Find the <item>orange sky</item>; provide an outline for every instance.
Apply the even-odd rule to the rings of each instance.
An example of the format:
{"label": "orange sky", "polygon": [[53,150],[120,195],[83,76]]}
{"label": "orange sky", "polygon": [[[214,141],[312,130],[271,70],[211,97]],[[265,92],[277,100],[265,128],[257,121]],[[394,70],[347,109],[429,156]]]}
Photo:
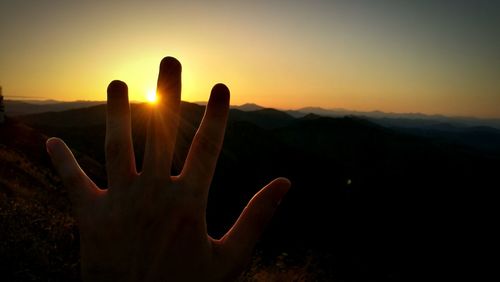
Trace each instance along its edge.
{"label": "orange sky", "polygon": [[163,56],[170,55],[179,59],[183,65],[183,99],[189,101],[206,101],[212,84],[224,81],[232,90],[232,104],[251,102],[275,108],[298,108],[306,106],[360,110],[380,110],[390,112],[415,112],[486,117],[500,117],[500,69],[498,33],[494,27],[498,17],[489,17],[488,11],[498,7],[459,7],[452,1],[442,1],[444,8],[429,4],[399,5],[389,1],[380,1],[378,5],[368,1],[253,1],[248,4],[236,1],[184,1],[180,4],[173,4],[168,1],[122,1],[118,4],[102,3],[108,1],[39,1],[1,1],[0,7],[0,84],[8,98],[27,96],[61,100],[105,100],[106,85],[113,79],[123,80],[129,85],[131,100],[144,100],[148,91],[155,86],[158,64]]}

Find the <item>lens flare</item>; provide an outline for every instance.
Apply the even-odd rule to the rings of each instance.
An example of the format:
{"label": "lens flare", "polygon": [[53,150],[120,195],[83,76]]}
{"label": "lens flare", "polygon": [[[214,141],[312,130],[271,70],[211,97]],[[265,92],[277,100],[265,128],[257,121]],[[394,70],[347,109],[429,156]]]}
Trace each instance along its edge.
{"label": "lens flare", "polygon": [[147,92],[146,99],[148,103],[154,104],[158,101],[156,91],[153,89],[149,89]]}

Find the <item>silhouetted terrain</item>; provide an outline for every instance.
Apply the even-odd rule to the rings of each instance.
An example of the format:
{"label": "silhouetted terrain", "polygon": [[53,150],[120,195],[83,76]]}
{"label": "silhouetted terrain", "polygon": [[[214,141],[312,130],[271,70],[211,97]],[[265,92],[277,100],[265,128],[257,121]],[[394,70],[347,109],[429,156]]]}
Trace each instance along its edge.
{"label": "silhouetted terrain", "polygon": [[5,100],[6,110],[6,114],[10,116],[17,116],[22,115],[39,113],[46,112],[55,112],[92,106],[106,103],[105,102],[99,101],[85,101],[63,102],[52,100],[31,101],[29,100],[24,101],[18,100]]}
{"label": "silhouetted terrain", "polygon": [[[486,247],[493,215],[494,202],[500,182],[498,174],[500,168],[499,131],[489,128],[479,128],[462,131],[439,128],[398,129],[381,126],[364,119],[351,117],[333,118],[310,114],[299,118],[271,109],[260,109],[253,111],[231,110],[224,145],[210,192],[207,220],[210,234],[217,237],[227,231],[252,195],[275,176],[287,176],[293,184],[278,213],[259,246],[255,260],[245,277],[249,280],[269,277],[273,273],[288,277],[302,277],[306,280],[333,281],[405,281],[414,276],[428,277],[435,268],[445,272],[447,265],[455,265],[454,275],[465,273],[475,263],[482,263],[478,250]],[[45,135],[62,137],[71,147],[104,164],[105,104],[87,108],[22,116],[19,120]],[[178,173],[204,110],[200,105],[183,103],[181,124],[173,173]],[[139,169],[141,164],[145,133],[146,107],[135,103],[132,107],[134,143]],[[100,187],[106,187],[105,174],[93,175]],[[35,158],[47,158],[40,153]]]}
{"label": "silhouetted terrain", "polygon": [[[79,281],[79,254],[78,250],[79,242],[78,231],[70,212],[71,208],[66,192],[59,178],[53,170],[45,150],[46,136],[23,124],[8,119],[5,123],[0,125],[0,281]],[[103,176],[104,171],[101,165],[83,154],[75,151],[75,156],[88,174],[97,179]]]}
{"label": "silhouetted terrain", "polygon": [[500,129],[500,119],[489,118],[461,117],[450,117],[442,115],[430,115],[418,113],[390,113],[379,111],[367,111],[367,112],[342,109],[326,109],[319,107],[306,107],[295,110],[286,111],[294,117],[301,117],[309,113],[311,113],[323,116],[332,117],[356,116],[368,119],[376,123],[386,126],[409,127],[414,127],[427,126],[433,124],[437,124],[446,123],[465,127],[472,126],[486,126]]}
{"label": "silhouetted terrain", "polygon": [[[359,117],[370,120],[375,123],[388,127],[407,127],[416,128],[425,127],[433,125],[448,124],[457,127],[492,127],[500,130],[500,119],[492,119],[468,117],[451,117],[440,115],[429,115],[417,113],[388,113],[380,111],[371,111],[367,112],[342,109],[326,109],[319,107],[305,107],[295,110],[286,110],[284,112],[293,117],[298,118],[311,114],[328,117],[341,117],[352,116]],[[83,101],[63,102],[55,100],[5,100],[7,114],[11,116],[16,116],[48,112],[55,112],[92,106],[106,103],[103,101]],[[254,103],[248,103],[241,105],[231,105],[232,109],[248,112],[268,109]],[[207,102],[196,102],[195,104],[205,106]]]}

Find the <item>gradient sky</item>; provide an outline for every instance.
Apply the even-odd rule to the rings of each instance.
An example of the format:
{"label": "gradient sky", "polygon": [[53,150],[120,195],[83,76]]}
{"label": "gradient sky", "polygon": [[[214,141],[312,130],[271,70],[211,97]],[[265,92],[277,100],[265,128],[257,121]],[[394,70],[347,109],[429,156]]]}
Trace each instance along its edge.
{"label": "gradient sky", "polygon": [[189,101],[206,101],[212,84],[223,81],[231,88],[233,105],[251,102],[278,108],[297,108],[305,106],[359,110],[373,110],[487,117],[500,117],[500,1],[471,0],[365,1],[239,1],[94,1],[0,0],[0,83],[9,99],[25,96],[61,100],[105,100],[107,83],[116,78],[128,83],[132,100],[144,100],[148,90],[154,89],[160,60],[165,55],[176,56],[183,65],[183,99]]}

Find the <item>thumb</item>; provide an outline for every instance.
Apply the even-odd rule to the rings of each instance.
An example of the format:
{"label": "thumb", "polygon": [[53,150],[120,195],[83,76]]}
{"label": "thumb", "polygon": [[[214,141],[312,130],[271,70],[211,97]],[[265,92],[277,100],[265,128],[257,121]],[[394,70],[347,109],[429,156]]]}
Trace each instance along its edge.
{"label": "thumb", "polygon": [[281,200],[288,191],[291,185],[290,181],[285,178],[277,178],[260,190],[250,201],[234,225],[221,240],[226,251],[236,256],[247,256],[251,254],[254,247],[268,223],[272,217]]}
{"label": "thumb", "polygon": [[85,202],[86,202],[93,196],[97,194],[98,189],[83,171],[78,164],[72,153],[65,143],[60,138],[49,138],[46,142],[47,151],[57,171],[68,191],[70,199],[73,205],[79,210]]}

